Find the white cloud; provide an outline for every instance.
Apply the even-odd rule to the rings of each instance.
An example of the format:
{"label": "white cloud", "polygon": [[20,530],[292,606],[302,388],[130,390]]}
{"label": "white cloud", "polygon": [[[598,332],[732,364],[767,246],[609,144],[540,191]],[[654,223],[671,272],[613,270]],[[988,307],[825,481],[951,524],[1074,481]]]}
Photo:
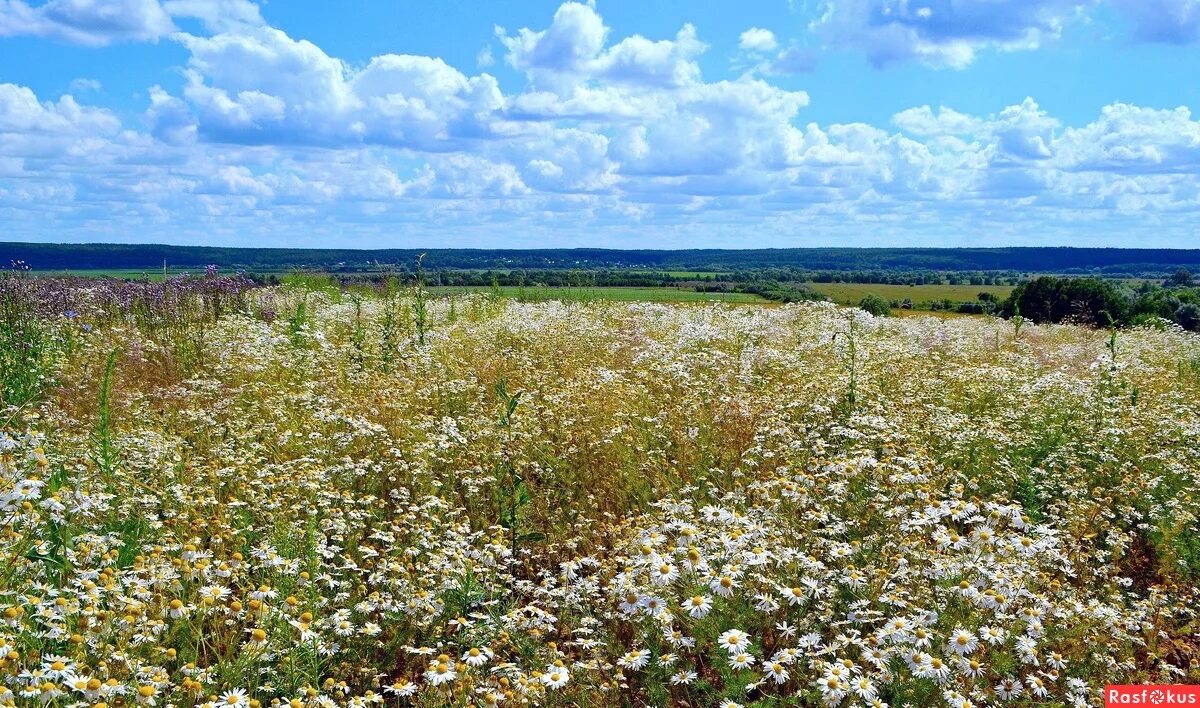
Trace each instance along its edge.
{"label": "white cloud", "polygon": [[920,136],[969,135],[979,131],[982,125],[980,120],[945,107],[939,107],[936,113],[927,105],[906,110],[894,115],[893,122],[905,132]]}
{"label": "white cloud", "polygon": [[938,67],[961,69],[973,62],[978,50],[988,48],[1004,51],[1031,50],[1057,39],[1067,24],[1082,17],[1098,0],[1023,0],[1015,2],[1000,2],[990,0],[826,0],[820,19],[815,24],[817,29],[834,44],[859,47],[879,67],[913,58]]}
{"label": "white cloud", "polygon": [[565,94],[593,79],[638,88],[677,87],[698,81],[700,72],[694,59],[707,48],[699,39],[693,26],[686,23],[673,40],[651,40],[635,34],[605,49],[609,30],[593,7],[569,1],[559,7],[549,28],[539,31],[524,28],[511,36],[500,27],[496,34],[507,49],[506,61],[513,67],[526,73],[533,88]]}
{"label": "white cloud", "polygon": [[70,91],[77,93],[100,92],[103,87],[101,82],[95,79],[80,77],[71,81],[69,85]]}
{"label": "white cloud", "polygon": [[391,54],[374,57],[363,69],[353,70],[309,41],[295,40],[273,27],[206,37],[184,36],[183,41],[191,53],[185,97],[194,108],[200,133],[214,140],[248,143],[288,143],[334,145],[378,143],[432,150],[450,150],[463,141],[489,134],[488,117],[502,107],[503,100],[496,81],[486,74],[469,78],[438,58]]}
{"label": "white cloud", "polygon": [[491,46],[485,46],[476,54],[476,65],[480,68],[489,68],[495,64],[495,60]]}
{"label": "white cloud", "polygon": [[508,51],[506,59],[513,67],[529,74],[536,87],[542,84],[551,89],[563,83],[573,84],[579,76],[587,74],[589,65],[594,61],[604,45],[608,30],[594,7],[574,2],[566,2],[558,8],[548,29],[537,32],[524,27],[511,37],[502,28],[496,27],[496,34]]}
{"label": "white cloud", "polygon": [[773,32],[767,29],[752,27],[741,33],[739,40],[739,46],[742,50],[758,52],[768,52],[774,50],[778,45],[776,38]]}
{"label": "white cloud", "polygon": [[91,137],[99,139],[116,132],[120,126],[118,118],[106,109],[82,106],[70,95],[60,98],[57,102],[39,101],[33,91],[26,87],[6,83],[0,85],[0,136],[29,135],[46,135],[62,141],[85,139]]}
{"label": "white cloud", "polygon": [[258,6],[249,0],[163,0],[163,9],[173,17],[197,19],[211,32],[228,32],[243,28],[259,27],[265,24]]}
{"label": "white cloud", "polygon": [[119,42],[151,42],[174,34],[178,29],[173,19],[197,19],[208,30],[214,32],[228,31],[238,28],[264,25],[258,6],[250,0],[163,0],[81,0],[51,0],[34,6],[24,0],[0,0],[0,37],[23,35],[40,36],[87,46],[103,46]]}
{"label": "white cloud", "polygon": [[1067,125],[1030,99],[983,116],[923,105],[895,114],[891,126],[812,123],[805,118],[808,94],[780,88],[763,78],[792,48],[776,47],[753,58],[760,70],[730,81],[706,81],[696,61],[705,44],[689,24],[670,38],[613,37],[592,6],[567,2],[546,29],[500,33],[508,62],[527,75],[527,84],[506,95],[488,73],[471,76],[435,57],[386,53],[354,64],[257,21],[256,11],[214,33],[174,34],[189,53],[182,92],[152,86],[141,123],[124,125],[115,114],[69,95],[49,100],[13,83],[0,85],[0,213],[12,237],[82,233],[92,238],[163,233],[182,239],[255,238],[281,233],[358,238],[358,246],[401,232],[414,243],[433,238],[458,245],[493,243],[498,228],[526,239],[525,245],[570,244],[576,234],[637,247],[652,228],[660,245],[690,245],[699,233],[728,245],[783,243],[799,234],[928,243],[956,230],[1019,239],[1070,233],[1081,218],[1100,222],[1123,239],[1142,233],[1166,243],[1193,239],[1200,205],[1200,124],[1186,109],[1158,110],[1118,103],[1107,107],[1092,121]]}
{"label": "white cloud", "polygon": [[170,17],[156,0],[53,0],[34,7],[23,0],[0,0],[0,36],[29,35],[47,37],[83,45],[98,46],[124,41],[154,41],[174,31],[175,27]]}
{"label": "white cloud", "polygon": [[1083,127],[1065,129],[1057,144],[1063,170],[1109,172],[1135,176],[1157,173],[1195,176],[1200,173],[1200,121],[1193,120],[1188,109],[1183,106],[1172,110],[1157,110],[1119,103],[1104,107],[1097,120]]}

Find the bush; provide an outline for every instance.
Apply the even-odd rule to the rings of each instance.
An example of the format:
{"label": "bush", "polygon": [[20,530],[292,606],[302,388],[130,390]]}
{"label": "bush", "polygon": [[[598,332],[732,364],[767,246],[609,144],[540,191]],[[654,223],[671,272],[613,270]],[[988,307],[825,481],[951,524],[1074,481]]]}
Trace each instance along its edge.
{"label": "bush", "polygon": [[1174,321],[1187,331],[1200,331],[1200,307],[1193,303],[1188,303],[1180,306],[1174,313]]}
{"label": "bush", "polygon": [[891,302],[887,299],[879,295],[872,293],[863,298],[859,304],[859,308],[876,316],[889,316],[891,312]]}

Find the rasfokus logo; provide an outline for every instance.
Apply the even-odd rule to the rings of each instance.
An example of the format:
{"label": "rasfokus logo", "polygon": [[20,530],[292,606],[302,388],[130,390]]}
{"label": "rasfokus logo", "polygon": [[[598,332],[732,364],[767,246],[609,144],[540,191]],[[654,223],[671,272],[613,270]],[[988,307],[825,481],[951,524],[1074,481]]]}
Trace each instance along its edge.
{"label": "rasfokus logo", "polygon": [[1182,706],[1189,705],[1200,706],[1200,686],[1176,685],[1109,685],[1104,688],[1105,708],[1116,706]]}

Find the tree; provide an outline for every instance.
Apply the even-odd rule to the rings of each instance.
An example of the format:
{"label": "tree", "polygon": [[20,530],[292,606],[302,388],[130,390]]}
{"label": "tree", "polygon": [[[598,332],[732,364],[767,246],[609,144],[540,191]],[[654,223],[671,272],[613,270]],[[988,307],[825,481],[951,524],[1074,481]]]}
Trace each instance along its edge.
{"label": "tree", "polygon": [[859,308],[876,316],[889,316],[891,312],[891,304],[889,300],[877,294],[871,293],[862,299],[859,304]]}
{"label": "tree", "polygon": [[1094,278],[1059,278],[1043,276],[1019,285],[1005,302],[1001,312],[1007,318],[1019,309],[1022,316],[1036,323],[1055,323],[1070,321],[1093,326],[1107,326],[1113,323],[1128,324],[1130,313],[1130,300],[1110,281]]}
{"label": "tree", "polygon": [[1200,306],[1193,303],[1187,303],[1180,306],[1174,313],[1174,321],[1187,331],[1200,331]]}
{"label": "tree", "polygon": [[1168,285],[1172,286],[1187,287],[1193,285],[1193,277],[1191,272],[1185,267],[1180,267],[1168,280]]}

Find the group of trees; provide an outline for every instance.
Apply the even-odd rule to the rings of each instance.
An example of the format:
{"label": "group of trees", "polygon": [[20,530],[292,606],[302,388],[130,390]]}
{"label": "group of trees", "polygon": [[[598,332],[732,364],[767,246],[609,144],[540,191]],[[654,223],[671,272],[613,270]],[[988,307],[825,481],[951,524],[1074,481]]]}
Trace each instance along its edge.
{"label": "group of trees", "polygon": [[[970,314],[995,314],[1007,318],[1018,316],[1036,323],[1073,323],[1096,327],[1125,326],[1172,322],[1189,331],[1200,331],[1200,286],[1186,268],[1181,268],[1164,281],[1145,281],[1136,286],[1096,277],[1064,277],[1042,276],[1020,283],[1003,302],[987,292],[980,293],[976,302],[952,303],[947,301],[942,308]],[[901,304],[872,293],[861,300],[858,307],[876,315],[885,316]]]}
{"label": "group of trees", "polygon": [[1008,319],[1017,314],[1034,322],[1071,322],[1100,327],[1144,324],[1162,320],[1172,321],[1188,331],[1200,331],[1200,288],[1195,287],[1191,273],[1182,267],[1163,284],[1146,282],[1135,289],[1099,278],[1064,278],[1045,276],[1033,279],[1018,286],[1000,306],[999,313]]}

